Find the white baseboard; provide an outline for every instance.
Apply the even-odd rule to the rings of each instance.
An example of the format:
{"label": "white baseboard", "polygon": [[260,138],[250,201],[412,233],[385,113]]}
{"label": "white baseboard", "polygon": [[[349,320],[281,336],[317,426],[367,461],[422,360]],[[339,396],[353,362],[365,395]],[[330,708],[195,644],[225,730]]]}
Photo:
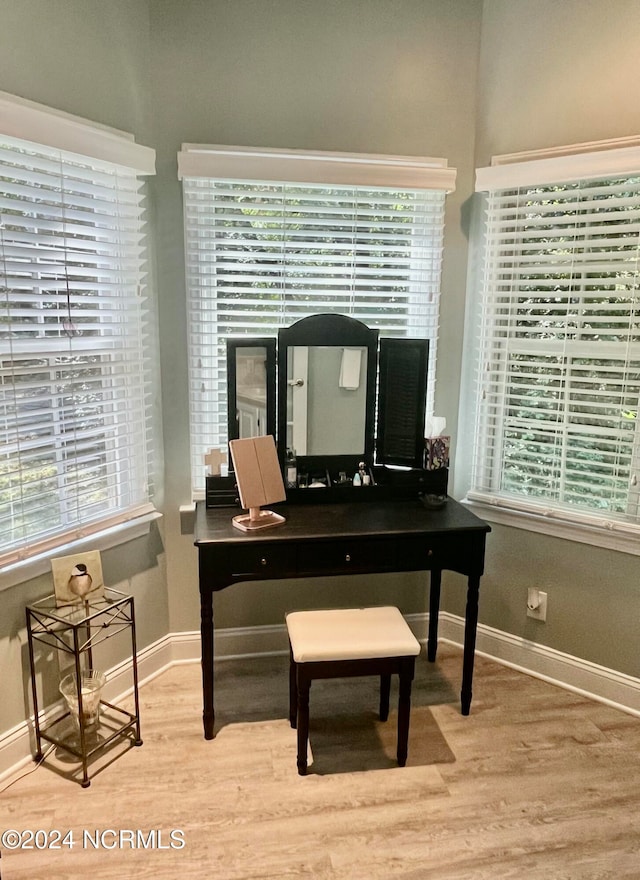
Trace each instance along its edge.
{"label": "white baseboard", "polygon": [[[0,788],[3,780],[32,761],[35,741],[33,716],[0,735]],[[173,637],[168,635],[138,652],[138,676],[140,685],[147,683],[173,664]],[[129,660],[116,665],[107,672],[107,683],[104,690],[104,698],[114,703],[128,696],[132,691],[131,664]],[[54,718],[62,710],[62,700],[48,707],[40,713],[41,724],[49,718]],[[45,751],[48,743],[44,743]]]}
{"label": "white baseboard", "polygon": [[[632,715],[640,717],[640,679],[610,669],[479,623],[477,631],[476,653],[516,670],[603,703]],[[464,618],[441,611],[439,619],[439,638],[462,647],[464,638]]]}
{"label": "white baseboard", "polygon": [[[640,679],[632,677],[479,623],[476,644],[477,653],[523,673],[528,674],[633,715],[640,717]],[[286,654],[288,650],[286,627],[281,625],[221,629],[215,633],[215,653],[218,660]],[[173,665],[200,661],[200,631],[168,634],[138,653],[138,674],[141,687]],[[33,717],[0,735],[0,781],[16,772],[32,760],[32,739]],[[111,701],[116,702],[131,693],[130,663],[125,661],[109,670],[105,696]],[[464,618],[441,611],[439,619],[439,639],[461,647],[464,639]],[[407,620],[417,638],[423,643],[427,640],[428,614],[407,614]],[[47,712],[55,711],[56,707],[49,707]]]}

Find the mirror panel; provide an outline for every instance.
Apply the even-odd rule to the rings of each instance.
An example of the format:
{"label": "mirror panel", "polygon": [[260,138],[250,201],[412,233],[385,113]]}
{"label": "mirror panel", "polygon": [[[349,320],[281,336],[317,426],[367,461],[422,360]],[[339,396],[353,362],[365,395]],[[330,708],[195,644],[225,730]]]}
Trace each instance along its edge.
{"label": "mirror panel", "polygon": [[429,344],[428,339],[382,338],[380,342],[378,417],[376,449],[376,463],[422,468],[424,464],[424,435],[426,403]]}
{"label": "mirror panel", "polygon": [[287,449],[294,449],[297,457],[307,458],[309,467],[343,465],[349,469],[360,459],[373,463],[375,401],[378,333],[357,320],[343,315],[322,314],[305,318],[279,332],[278,351],[279,394],[278,435],[280,459],[284,462]]}
{"label": "mirror panel", "polygon": [[289,346],[287,357],[287,447],[304,456],[365,455],[367,391],[367,347],[315,346]]}
{"label": "mirror panel", "polygon": [[275,393],[276,340],[272,338],[248,338],[227,340],[228,435],[228,439],[241,439],[269,434],[275,435],[275,414],[276,410]]}

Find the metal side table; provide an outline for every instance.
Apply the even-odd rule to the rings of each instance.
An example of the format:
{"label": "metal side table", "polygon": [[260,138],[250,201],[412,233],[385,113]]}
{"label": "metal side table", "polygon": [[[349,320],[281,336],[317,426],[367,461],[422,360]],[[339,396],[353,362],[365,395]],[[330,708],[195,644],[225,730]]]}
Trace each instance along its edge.
{"label": "metal side table", "polygon": [[[36,751],[33,759],[40,761],[43,755],[43,740],[53,744],[79,759],[82,764],[82,787],[88,787],[90,782],[88,771],[89,759],[121,740],[129,739],[135,746],[141,746],[140,728],[134,602],[133,598],[115,590],[106,588],[103,596],[74,604],[57,607],[55,594],[34,603],[26,608],[26,615],[33,704]],[[88,715],[89,699],[85,689],[85,706],[83,706],[83,675],[94,668],[94,653],[100,654],[99,646],[124,631],[129,631],[131,643],[131,670],[134,711],[130,712],[101,698],[96,705],[97,721]],[[66,707],[67,711],[53,713],[53,718],[41,717],[38,698],[38,662],[43,645],[49,652],[53,649],[72,656],[68,671],[75,679],[75,695],[77,710]]]}

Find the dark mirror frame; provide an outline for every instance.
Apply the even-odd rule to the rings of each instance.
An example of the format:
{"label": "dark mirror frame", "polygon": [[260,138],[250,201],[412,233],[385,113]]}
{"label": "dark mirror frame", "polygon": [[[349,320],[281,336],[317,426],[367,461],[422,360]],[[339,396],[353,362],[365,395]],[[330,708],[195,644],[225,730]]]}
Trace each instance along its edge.
{"label": "dark mirror frame", "polygon": [[320,314],[304,318],[289,327],[280,330],[278,336],[278,453],[283,471],[286,456],[287,416],[287,369],[289,348],[296,346],[362,347],[367,349],[366,394],[366,407],[364,441],[364,449],[347,455],[298,456],[298,471],[330,470],[333,479],[338,472],[345,471],[351,478],[361,460],[369,466],[373,465],[374,443],[378,331],[353,318],[337,314]]}
{"label": "dark mirror frame", "polygon": [[[264,347],[266,356],[265,370],[266,376],[266,428],[264,433],[275,435],[276,425],[276,339],[272,337],[241,337],[227,339],[227,396],[228,440],[239,439],[237,416],[237,382],[236,359],[238,349]],[[231,470],[231,457],[229,463]]]}

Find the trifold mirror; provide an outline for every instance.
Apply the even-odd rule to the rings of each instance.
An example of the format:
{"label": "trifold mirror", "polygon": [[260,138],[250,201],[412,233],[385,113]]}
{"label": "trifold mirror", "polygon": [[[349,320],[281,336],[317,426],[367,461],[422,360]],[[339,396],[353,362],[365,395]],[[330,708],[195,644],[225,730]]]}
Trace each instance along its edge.
{"label": "trifold mirror", "polygon": [[288,488],[351,486],[376,482],[376,466],[395,465],[422,469],[424,461],[424,432],[429,343],[427,339],[379,338],[378,331],[349,316],[330,314],[308,316],[279,331],[277,349],[275,338],[241,338],[227,341],[229,440],[271,434],[277,437],[278,456],[286,478],[295,454],[295,479],[287,482]]}

